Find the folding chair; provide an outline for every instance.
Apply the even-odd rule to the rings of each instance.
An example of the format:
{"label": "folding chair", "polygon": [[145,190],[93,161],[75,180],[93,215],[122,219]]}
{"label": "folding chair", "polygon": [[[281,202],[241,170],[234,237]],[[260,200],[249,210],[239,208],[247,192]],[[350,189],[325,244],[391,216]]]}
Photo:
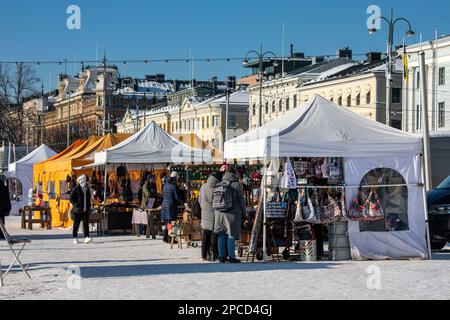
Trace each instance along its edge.
{"label": "folding chair", "polygon": [[[16,262],[17,262],[22,270],[27,276],[31,281],[31,277],[27,271],[27,266],[23,266],[23,265],[19,257],[26,245],[26,244],[31,243],[31,240],[26,238],[18,239],[12,239],[10,235],[7,232],[5,226],[1,220],[0,221],[0,229],[3,233],[6,241],[7,242],[9,247],[15,258],[14,259],[7,270],[3,276],[3,280],[6,277],[14,266]],[[21,245],[20,250],[17,251],[13,249],[15,245]],[[1,269],[0,272],[1,274]]]}

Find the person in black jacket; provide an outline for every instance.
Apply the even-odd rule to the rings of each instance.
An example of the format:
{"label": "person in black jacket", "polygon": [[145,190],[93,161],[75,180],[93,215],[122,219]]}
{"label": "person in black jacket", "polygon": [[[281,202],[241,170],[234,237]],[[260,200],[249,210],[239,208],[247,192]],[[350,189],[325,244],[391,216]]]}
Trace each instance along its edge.
{"label": "person in black jacket", "polygon": [[[4,225],[5,223],[5,218],[7,215],[8,217],[11,210],[11,203],[8,189],[6,185],[6,177],[2,175],[0,177],[0,219]],[[4,235],[0,229],[0,239],[4,239]]]}
{"label": "person in black jacket", "polygon": [[91,209],[91,195],[89,187],[87,185],[87,178],[84,174],[78,178],[76,187],[72,192],[70,196],[70,201],[73,207],[73,238],[74,244],[78,244],[78,233],[79,227],[81,222],[83,222],[83,229],[85,237],[85,245],[93,241],[89,236],[89,213]]}

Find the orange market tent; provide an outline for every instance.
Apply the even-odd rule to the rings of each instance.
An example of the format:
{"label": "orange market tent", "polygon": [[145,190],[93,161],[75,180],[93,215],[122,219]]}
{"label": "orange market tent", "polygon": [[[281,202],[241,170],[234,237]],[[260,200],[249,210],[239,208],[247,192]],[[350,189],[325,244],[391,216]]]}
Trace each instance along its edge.
{"label": "orange market tent", "polygon": [[72,224],[68,213],[69,209],[67,177],[74,173],[77,175],[92,173],[92,169],[75,170],[75,168],[88,165],[94,162],[94,154],[105,150],[127,139],[130,135],[122,134],[109,134],[103,137],[91,137],[87,140],[78,141],[70,147],[51,159],[40,164],[35,165],[34,170],[34,179],[36,184],[41,186],[40,191],[44,192],[44,201],[48,201],[50,205],[52,217],[52,225],[55,227],[68,227]]}
{"label": "orange market tent", "polygon": [[222,163],[224,160],[224,155],[222,151],[208,144],[201,139],[198,135],[194,134],[173,134],[173,136],[181,142],[194,148],[204,149],[209,150],[211,151],[211,155],[214,163]]}

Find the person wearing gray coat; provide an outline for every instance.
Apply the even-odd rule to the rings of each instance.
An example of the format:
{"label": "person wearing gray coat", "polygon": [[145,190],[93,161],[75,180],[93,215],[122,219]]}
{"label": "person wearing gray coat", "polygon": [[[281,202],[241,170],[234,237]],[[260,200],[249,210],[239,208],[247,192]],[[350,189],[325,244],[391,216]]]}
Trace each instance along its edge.
{"label": "person wearing gray coat", "polygon": [[215,187],[220,181],[220,174],[213,173],[209,178],[205,184],[201,187],[200,191],[199,202],[201,210],[201,226],[203,231],[202,246],[202,261],[208,261],[208,254],[212,248],[212,260],[216,260],[218,257],[218,236],[214,232],[214,228],[215,214],[214,210],[212,206],[213,198],[213,191]]}
{"label": "person wearing gray coat", "polygon": [[228,183],[233,190],[234,191],[233,204],[232,208],[225,212],[215,210],[215,216],[214,231],[219,234],[219,259],[222,264],[226,261],[226,253],[228,249],[229,263],[240,263],[240,260],[235,258],[235,243],[240,237],[242,218],[246,213],[246,208],[243,187],[239,181],[235,170],[233,167],[229,167],[223,177],[222,182]]}

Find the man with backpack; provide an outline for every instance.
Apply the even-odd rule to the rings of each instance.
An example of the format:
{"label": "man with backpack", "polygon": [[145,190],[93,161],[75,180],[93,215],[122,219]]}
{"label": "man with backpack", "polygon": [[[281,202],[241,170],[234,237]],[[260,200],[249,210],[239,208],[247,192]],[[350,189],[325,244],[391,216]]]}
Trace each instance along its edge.
{"label": "man with backpack", "polygon": [[230,166],[227,169],[224,175],[221,183],[217,184],[213,192],[213,207],[215,211],[215,216],[214,229],[215,233],[219,234],[219,260],[221,264],[226,262],[227,249],[228,251],[229,263],[239,263],[242,262],[235,257],[235,241],[240,238],[240,234],[242,218],[246,213],[246,208],[242,184],[240,183],[234,168]]}
{"label": "man with backpack", "polygon": [[208,254],[212,248],[212,260],[216,260],[219,254],[218,249],[218,238],[214,231],[215,212],[213,206],[213,195],[214,189],[221,181],[221,173],[213,173],[208,179],[206,183],[201,187],[200,191],[199,202],[201,210],[201,226],[203,231],[202,244],[202,261],[204,262],[208,261]]}

